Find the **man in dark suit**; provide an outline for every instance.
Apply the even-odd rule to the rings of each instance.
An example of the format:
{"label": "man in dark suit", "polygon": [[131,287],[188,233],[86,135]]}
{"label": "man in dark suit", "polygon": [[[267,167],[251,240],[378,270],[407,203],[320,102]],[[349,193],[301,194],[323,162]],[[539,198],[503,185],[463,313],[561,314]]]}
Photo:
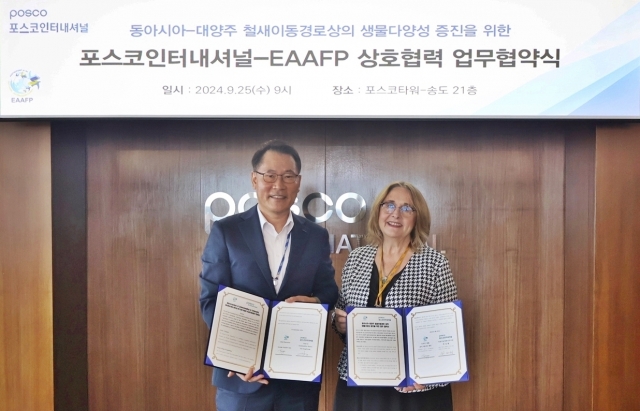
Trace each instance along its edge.
{"label": "man in dark suit", "polygon": [[[206,323],[211,326],[219,285],[224,285],[272,300],[292,302],[319,302],[334,305],[338,297],[338,288],[335,281],[327,230],[289,211],[300,189],[301,161],[296,149],[281,141],[273,140],[264,144],[253,156],[251,182],[257,194],[258,205],[245,212],[223,219],[214,223],[203,253],[202,262],[200,306]],[[217,411],[318,411],[320,384],[308,382],[263,379],[263,375],[252,376],[253,370],[244,375],[214,368],[213,383],[217,388],[216,401]]]}

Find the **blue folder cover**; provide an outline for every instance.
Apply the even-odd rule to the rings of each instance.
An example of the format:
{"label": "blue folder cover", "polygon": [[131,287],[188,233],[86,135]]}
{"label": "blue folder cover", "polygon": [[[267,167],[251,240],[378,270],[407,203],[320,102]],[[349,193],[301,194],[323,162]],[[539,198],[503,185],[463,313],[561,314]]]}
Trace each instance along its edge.
{"label": "blue folder cover", "polygon": [[[265,341],[263,345],[263,349],[262,362],[260,368],[254,371],[254,375],[262,374],[267,380],[271,378],[268,373],[264,369],[264,364],[265,352],[267,345],[266,340],[268,337],[268,331],[265,336]],[[267,325],[270,321],[271,312],[272,308],[283,302],[281,301],[271,301],[263,297],[263,299],[267,307],[269,307],[269,315],[267,319]],[[207,341],[207,345],[206,349],[203,363],[208,366],[213,367],[213,363],[207,355],[209,348],[209,341]],[[312,382],[320,383],[322,380],[322,373],[315,378]],[[222,292],[227,286],[223,285],[219,285],[218,293]],[[327,313],[329,309],[328,304],[320,304]],[[323,346],[323,351],[325,348]],[[326,338],[325,343],[326,345]]]}
{"label": "blue folder cover", "polygon": [[[402,387],[411,386],[416,382],[409,376],[409,357],[408,353],[409,345],[407,329],[407,317],[415,307],[405,307],[401,308],[394,308],[395,311],[402,316],[405,357],[405,369],[407,377],[397,385]],[[441,381],[442,383],[468,381],[469,379],[469,373],[468,370],[458,378],[452,377],[453,378]],[[357,386],[360,384],[348,377],[347,382],[347,386]],[[461,309],[462,309],[462,300],[456,300],[451,302]],[[348,306],[345,310],[348,314],[358,307]],[[465,369],[466,367],[466,361],[465,363]]]}

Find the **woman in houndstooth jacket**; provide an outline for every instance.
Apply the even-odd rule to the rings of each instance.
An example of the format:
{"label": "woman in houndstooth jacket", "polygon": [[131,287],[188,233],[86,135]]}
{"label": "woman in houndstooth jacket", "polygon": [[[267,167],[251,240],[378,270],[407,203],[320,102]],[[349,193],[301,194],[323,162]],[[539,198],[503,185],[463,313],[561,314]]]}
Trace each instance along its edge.
{"label": "woman in houndstooth jacket", "polygon": [[[457,289],[447,259],[441,254],[426,244],[430,228],[430,213],[424,196],[411,183],[396,182],[387,186],[376,198],[368,224],[367,237],[370,245],[360,247],[350,253],[342,272],[342,286],[334,316],[333,327],[344,342],[346,330],[346,306],[365,307],[401,307],[420,306],[457,300]],[[446,384],[406,387],[350,387],[346,386],[347,374],[347,351],[345,346],[338,365],[339,376],[334,406],[334,411],[391,411],[449,411],[453,409],[450,385]]]}

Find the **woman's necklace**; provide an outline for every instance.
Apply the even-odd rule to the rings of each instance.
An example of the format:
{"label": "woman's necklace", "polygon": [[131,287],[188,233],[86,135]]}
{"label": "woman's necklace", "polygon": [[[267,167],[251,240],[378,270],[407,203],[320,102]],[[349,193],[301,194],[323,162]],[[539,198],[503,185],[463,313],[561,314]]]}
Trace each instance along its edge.
{"label": "woman's necklace", "polygon": [[382,307],[382,296],[385,289],[388,285],[391,280],[396,275],[401,264],[408,252],[411,247],[408,246],[392,268],[387,275],[383,277],[384,269],[384,257],[383,248],[381,245],[381,268],[379,271],[379,285],[377,297],[375,303],[376,307]]}

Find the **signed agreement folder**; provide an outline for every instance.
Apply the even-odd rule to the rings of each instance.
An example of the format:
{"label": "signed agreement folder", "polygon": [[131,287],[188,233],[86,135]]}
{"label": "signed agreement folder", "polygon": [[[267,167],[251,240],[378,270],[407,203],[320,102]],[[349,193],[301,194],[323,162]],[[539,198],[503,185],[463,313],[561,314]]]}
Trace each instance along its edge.
{"label": "signed agreement folder", "polygon": [[457,300],[452,302],[420,307],[398,308],[361,308],[347,307],[348,386],[411,386],[415,383],[423,384],[432,384],[468,380],[468,375],[462,318],[461,301]]}
{"label": "signed agreement folder", "polygon": [[263,298],[225,286],[220,286],[205,359],[205,364],[245,374],[252,366],[255,370],[254,374],[263,374],[266,378],[321,382],[322,367],[328,308],[327,304],[272,302]]}

